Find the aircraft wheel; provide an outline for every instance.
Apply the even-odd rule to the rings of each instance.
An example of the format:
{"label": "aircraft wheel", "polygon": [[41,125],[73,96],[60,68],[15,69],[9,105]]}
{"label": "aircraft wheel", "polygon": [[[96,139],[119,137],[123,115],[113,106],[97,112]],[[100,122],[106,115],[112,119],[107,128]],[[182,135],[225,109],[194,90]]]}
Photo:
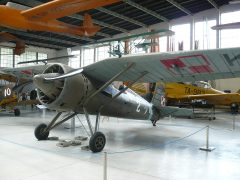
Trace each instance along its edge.
{"label": "aircraft wheel", "polygon": [[105,135],[101,132],[98,132],[94,133],[90,139],[89,143],[89,147],[91,151],[95,153],[95,152],[99,152],[102,151],[105,145],[106,141]]}
{"label": "aircraft wheel", "polygon": [[46,130],[47,125],[45,124],[39,124],[35,129],[34,133],[36,138],[39,140],[46,140],[48,138],[49,134],[49,132],[44,132],[45,128]]}
{"label": "aircraft wheel", "polygon": [[15,110],[14,108],[14,115],[16,116],[20,116],[20,111],[17,107]]}

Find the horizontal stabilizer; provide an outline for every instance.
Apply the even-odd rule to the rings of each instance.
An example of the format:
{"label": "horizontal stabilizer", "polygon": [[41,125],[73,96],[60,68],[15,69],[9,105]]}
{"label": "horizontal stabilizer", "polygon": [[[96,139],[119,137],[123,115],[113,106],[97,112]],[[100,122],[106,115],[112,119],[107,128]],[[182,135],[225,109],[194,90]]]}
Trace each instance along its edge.
{"label": "horizontal stabilizer", "polygon": [[176,117],[193,117],[194,113],[193,115],[193,110],[191,109],[182,108],[167,106],[163,107],[162,107],[158,110],[160,110],[160,116],[162,117],[171,116],[169,115]]}

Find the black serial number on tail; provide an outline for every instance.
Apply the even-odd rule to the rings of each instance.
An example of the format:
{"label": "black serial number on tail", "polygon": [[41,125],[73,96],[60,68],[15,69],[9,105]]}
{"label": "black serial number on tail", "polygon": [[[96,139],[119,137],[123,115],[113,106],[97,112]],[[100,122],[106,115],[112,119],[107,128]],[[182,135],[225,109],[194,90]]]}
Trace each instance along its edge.
{"label": "black serial number on tail", "polygon": [[196,89],[192,89],[188,87],[185,87],[185,94],[191,94],[195,95],[200,94],[205,94],[205,90]]}

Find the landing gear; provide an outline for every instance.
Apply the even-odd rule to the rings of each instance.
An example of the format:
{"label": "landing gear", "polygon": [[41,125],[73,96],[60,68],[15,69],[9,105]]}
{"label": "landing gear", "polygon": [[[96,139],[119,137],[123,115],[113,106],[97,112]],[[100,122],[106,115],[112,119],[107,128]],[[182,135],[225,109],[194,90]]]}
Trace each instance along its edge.
{"label": "landing gear", "polygon": [[105,145],[106,141],[105,135],[101,132],[95,132],[91,137],[89,143],[89,147],[91,151],[95,153],[98,152],[102,151]]}
{"label": "landing gear", "polygon": [[39,124],[35,129],[34,133],[36,138],[39,140],[46,140],[47,139],[49,135],[49,131],[46,131],[47,125],[45,124]]}
{"label": "landing gear", "polygon": [[38,140],[46,140],[48,138],[50,130],[52,130],[52,129],[66,121],[76,115],[76,113],[73,113],[65,117],[61,120],[59,122],[55,123],[62,113],[61,111],[60,113],[58,113],[48,125],[45,124],[41,124],[36,127],[34,132],[35,136]]}
{"label": "landing gear", "polygon": [[237,114],[239,110],[239,105],[236,103],[232,103],[231,106],[231,113],[233,114]]}
{"label": "landing gear", "polygon": [[88,125],[91,135],[91,137],[89,141],[89,148],[92,152],[96,153],[97,152],[101,152],[103,150],[106,143],[106,139],[104,134],[103,133],[98,131],[99,127],[100,110],[98,113],[96,117],[95,128],[93,132],[93,130],[90,119],[89,120],[89,116],[86,109],[84,108],[83,108]]}
{"label": "landing gear", "polygon": [[[99,123],[100,113],[98,113],[96,117],[96,121],[94,130],[93,130],[89,116],[85,108],[83,108],[87,121],[88,125],[91,135],[89,142],[89,148],[93,153],[102,151],[106,143],[106,139],[104,134],[103,133],[98,131],[99,127]],[[35,136],[38,140],[45,140],[48,138],[50,130],[51,130],[57,126],[70,119],[77,115],[75,112],[63,117],[60,121],[56,122],[59,117],[61,116],[62,112],[61,112],[57,114],[48,125],[44,124],[41,124],[36,127],[34,132]]]}
{"label": "landing gear", "polygon": [[17,107],[15,110],[14,108],[14,115],[16,116],[20,116],[20,111]]}

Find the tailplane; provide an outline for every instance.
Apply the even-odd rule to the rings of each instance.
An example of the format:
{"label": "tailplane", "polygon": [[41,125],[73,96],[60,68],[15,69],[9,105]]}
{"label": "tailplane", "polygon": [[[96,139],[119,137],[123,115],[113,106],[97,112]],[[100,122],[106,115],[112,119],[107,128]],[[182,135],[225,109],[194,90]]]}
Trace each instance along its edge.
{"label": "tailplane", "polygon": [[167,102],[165,88],[165,84],[163,83],[157,83],[153,94],[152,101],[151,101],[153,105],[153,113],[158,114],[158,118],[157,120],[155,116],[154,122],[152,119],[153,125],[155,125],[156,121],[160,119],[161,118],[168,116],[183,117],[181,116],[187,117],[191,117],[193,116],[193,112],[192,109],[180,108],[178,107],[166,106]]}

